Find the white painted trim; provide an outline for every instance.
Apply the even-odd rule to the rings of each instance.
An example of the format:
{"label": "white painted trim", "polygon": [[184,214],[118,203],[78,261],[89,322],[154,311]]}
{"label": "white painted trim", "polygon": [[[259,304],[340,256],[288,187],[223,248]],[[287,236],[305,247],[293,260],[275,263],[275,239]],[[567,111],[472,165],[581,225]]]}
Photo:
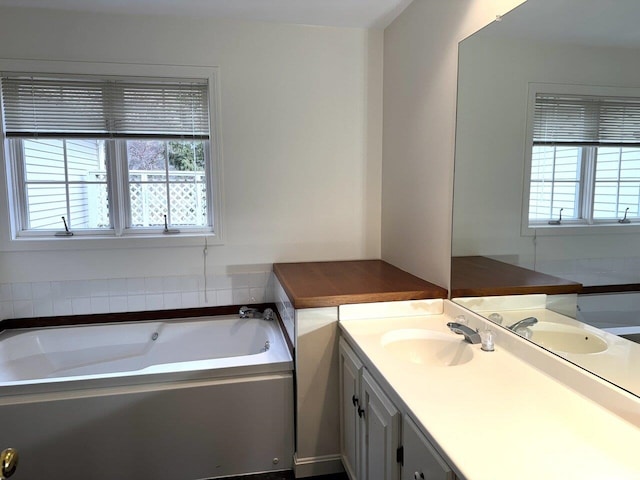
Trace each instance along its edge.
{"label": "white painted trim", "polygon": [[314,476],[327,475],[339,473],[343,473],[344,469],[342,464],[341,455],[331,455],[311,457],[301,458],[301,459],[297,457],[297,452],[294,455],[294,474],[296,478],[301,478]]}
{"label": "white painted trim", "polygon": [[529,82],[528,89],[526,129],[524,155],[524,164],[521,215],[521,237],[539,236],[591,235],[596,234],[640,234],[640,226],[636,223],[621,225],[614,222],[584,223],[574,220],[568,220],[560,226],[553,226],[542,223],[529,225],[529,205],[531,168],[533,141],[533,128],[536,94],[544,93],[607,96],[640,97],[640,88],[594,85],[541,83]]}
{"label": "white painted trim", "polygon": [[68,250],[87,249],[103,249],[197,246],[204,245],[205,236],[209,245],[223,245],[223,200],[221,126],[221,92],[220,69],[216,66],[177,65],[68,61],[12,59],[0,59],[0,72],[23,72],[65,74],[86,74],[110,76],[124,76],[190,78],[207,78],[209,83],[210,119],[210,143],[215,142],[210,149],[210,174],[214,175],[207,183],[209,201],[213,200],[213,209],[210,213],[213,224],[213,231],[195,231],[171,237],[163,235],[134,235],[119,237],[115,234],[81,238],[82,236],[60,238],[24,237],[18,238],[12,205],[13,201],[12,186],[8,182],[6,169],[10,168],[6,160],[7,142],[3,142],[0,151],[0,162],[2,166],[0,174],[0,199],[7,198],[7,207],[0,209],[0,251]]}

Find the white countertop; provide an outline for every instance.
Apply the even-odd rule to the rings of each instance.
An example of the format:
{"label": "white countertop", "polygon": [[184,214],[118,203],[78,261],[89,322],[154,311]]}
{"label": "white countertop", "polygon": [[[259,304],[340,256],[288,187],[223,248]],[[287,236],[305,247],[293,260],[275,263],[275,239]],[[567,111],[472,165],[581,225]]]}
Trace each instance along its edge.
{"label": "white countertop", "polygon": [[495,352],[482,352],[479,345],[471,345],[475,356],[469,363],[448,367],[413,364],[398,358],[382,347],[380,339],[384,333],[397,329],[425,328],[453,335],[445,325],[453,319],[444,315],[422,315],[396,318],[340,320],[340,325],[345,335],[386,391],[390,386],[392,399],[402,403],[452,465],[458,474],[469,480],[532,479],[599,479],[640,479],[640,429],[508,352],[497,343]]}

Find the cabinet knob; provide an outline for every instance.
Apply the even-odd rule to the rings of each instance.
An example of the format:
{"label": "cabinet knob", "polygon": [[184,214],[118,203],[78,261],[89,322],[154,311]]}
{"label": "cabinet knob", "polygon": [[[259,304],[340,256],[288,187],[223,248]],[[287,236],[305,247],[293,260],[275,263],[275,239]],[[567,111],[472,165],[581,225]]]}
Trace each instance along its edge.
{"label": "cabinet knob", "polygon": [[425,477],[423,473],[421,472],[415,472],[413,476],[414,480],[424,480]]}
{"label": "cabinet knob", "polygon": [[354,394],[352,397],[352,402],[354,406],[358,406],[359,402],[359,400]]}
{"label": "cabinet knob", "polygon": [[360,418],[364,417],[365,410],[359,407],[358,408],[358,414]]}
{"label": "cabinet knob", "polygon": [[14,474],[16,470],[18,462],[18,451],[12,448],[7,448],[0,453],[0,480],[4,480]]}

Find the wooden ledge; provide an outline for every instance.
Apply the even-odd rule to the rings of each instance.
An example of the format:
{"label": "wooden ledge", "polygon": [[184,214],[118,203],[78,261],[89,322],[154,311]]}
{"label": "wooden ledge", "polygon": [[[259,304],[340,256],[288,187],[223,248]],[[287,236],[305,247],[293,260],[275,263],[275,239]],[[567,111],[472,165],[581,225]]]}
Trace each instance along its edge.
{"label": "wooden ledge", "polygon": [[287,263],[277,263],[272,267],[295,309],[337,306],[347,304],[422,299],[447,298],[447,290],[408,273],[382,260],[358,260],[350,261]]}
{"label": "wooden ledge", "polygon": [[451,289],[453,298],[460,297],[492,296],[534,294],[569,294],[582,292],[582,285],[579,283],[516,266],[481,256],[452,257],[452,274]]}

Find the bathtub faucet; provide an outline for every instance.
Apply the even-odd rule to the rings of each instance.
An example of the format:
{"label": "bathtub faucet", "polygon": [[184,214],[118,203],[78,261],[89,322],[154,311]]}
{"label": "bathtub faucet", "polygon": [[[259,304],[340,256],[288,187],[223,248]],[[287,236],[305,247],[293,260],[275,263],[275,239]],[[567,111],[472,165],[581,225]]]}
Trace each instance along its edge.
{"label": "bathtub faucet", "polygon": [[538,319],[534,317],[527,317],[507,327],[511,330],[517,332],[518,329],[523,328],[529,327],[538,323]]}
{"label": "bathtub faucet", "polygon": [[257,309],[248,307],[246,306],[242,306],[239,311],[239,317],[244,319],[247,318],[261,318],[265,320],[271,320],[275,319],[275,315],[274,311],[270,308],[266,308],[262,313]]}

